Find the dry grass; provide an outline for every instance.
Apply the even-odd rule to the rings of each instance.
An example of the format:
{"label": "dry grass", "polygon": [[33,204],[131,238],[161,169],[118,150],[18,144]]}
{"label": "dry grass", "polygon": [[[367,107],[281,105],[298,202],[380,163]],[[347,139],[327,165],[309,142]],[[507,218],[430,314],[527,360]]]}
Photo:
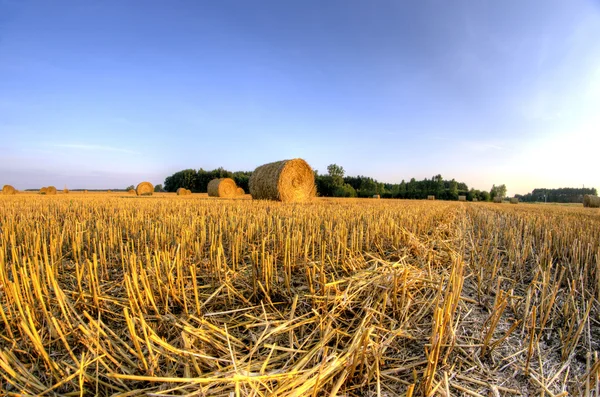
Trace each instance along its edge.
{"label": "dry grass", "polygon": [[465,205],[449,202],[343,199],[315,200],[304,205],[243,200],[219,201],[195,197],[184,201],[165,194],[161,200],[132,200],[116,195],[58,196],[51,201],[31,194],[0,199],[0,386],[13,395],[120,395],[301,396],[324,395],[367,396],[424,395],[598,395],[600,329],[598,324],[600,289],[600,214],[574,207]]}
{"label": "dry grass", "polygon": [[284,160],[263,165],[256,168],[249,180],[249,189],[253,199],[257,199],[276,200],[286,202],[301,202],[308,201],[316,196],[316,189],[314,179],[314,173],[311,167],[302,159],[294,159],[290,160]]}

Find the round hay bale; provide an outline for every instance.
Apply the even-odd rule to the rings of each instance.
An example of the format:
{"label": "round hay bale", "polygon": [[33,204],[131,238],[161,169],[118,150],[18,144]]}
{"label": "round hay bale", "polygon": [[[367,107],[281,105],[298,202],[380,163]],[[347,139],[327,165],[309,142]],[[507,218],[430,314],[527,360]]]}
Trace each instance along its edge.
{"label": "round hay bale", "polygon": [[313,170],[307,162],[298,158],[299,159],[285,160],[271,163],[260,166],[256,168],[249,180],[249,189],[253,199],[260,199],[277,200],[285,202],[300,202],[308,200],[312,198],[316,195],[316,189]]}
{"label": "round hay bale", "polygon": [[48,188],[46,187],[42,187],[39,192],[40,194],[44,195],[48,194],[47,193]]}
{"label": "round hay bale", "polygon": [[84,190],[83,193],[86,194],[88,193],[88,190]]}
{"label": "round hay bale", "polygon": [[13,186],[9,185],[4,185],[2,189],[2,194],[7,195],[13,195],[17,193],[16,189]]}
{"label": "round hay bale", "polygon": [[583,200],[584,207],[591,208],[600,208],[600,197],[591,195],[584,195],[584,202]]}
{"label": "round hay bale", "polygon": [[237,189],[237,194],[238,196],[242,196],[245,195],[245,192],[243,188],[239,187]]}
{"label": "round hay bale", "polygon": [[177,195],[190,195],[191,193],[191,191],[185,188],[181,187],[177,189]]}
{"label": "round hay bale", "polygon": [[63,189],[63,194],[68,194],[69,192],[70,191],[66,188]]}
{"label": "round hay bale", "polygon": [[374,199],[380,199],[380,195],[376,194],[372,196]]}
{"label": "round hay bale", "polygon": [[462,195],[463,196],[458,196],[458,201],[466,201],[466,196]]}
{"label": "round hay bale", "polygon": [[510,198],[510,203],[513,204],[518,204],[519,202],[518,198]]}
{"label": "round hay bale", "polygon": [[478,202],[478,199],[477,198],[473,198],[472,201],[474,202]]}
{"label": "round hay bale", "polygon": [[237,196],[237,186],[234,180],[230,178],[222,178],[218,179],[214,179],[210,181],[207,187],[207,192],[210,197],[224,197],[228,198]]}
{"label": "round hay bale", "polygon": [[136,194],[139,196],[148,196],[153,194],[154,190],[154,186],[149,182],[145,181],[138,184],[136,188]]}
{"label": "round hay bale", "polygon": [[428,195],[427,198],[429,200],[435,200],[435,196],[433,195]]}
{"label": "round hay bale", "polygon": [[131,195],[135,195],[137,194],[135,189],[130,189],[126,192]]}
{"label": "round hay bale", "polygon": [[494,203],[502,203],[502,198],[498,196],[495,196],[493,200]]}
{"label": "round hay bale", "polygon": [[47,189],[46,194],[49,195],[56,195],[57,193],[57,189],[53,186],[48,186]]}

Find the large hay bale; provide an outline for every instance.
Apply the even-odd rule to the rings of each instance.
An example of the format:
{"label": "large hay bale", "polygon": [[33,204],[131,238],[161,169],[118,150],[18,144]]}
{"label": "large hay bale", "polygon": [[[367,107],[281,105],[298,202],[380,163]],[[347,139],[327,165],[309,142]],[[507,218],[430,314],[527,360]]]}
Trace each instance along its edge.
{"label": "large hay bale", "polygon": [[149,182],[145,181],[138,184],[136,188],[136,194],[139,196],[149,196],[153,194],[154,190],[154,186]]}
{"label": "large hay bale", "polygon": [[237,196],[237,186],[234,180],[230,178],[221,178],[217,179],[214,179],[210,181],[207,187],[207,192],[210,197],[218,197],[229,198]]}
{"label": "large hay bale", "polygon": [[176,192],[178,196],[179,195],[190,195],[191,193],[191,191],[185,188],[181,187],[179,188],[178,188]]}
{"label": "large hay bale", "polygon": [[284,160],[276,162],[265,164],[256,168],[249,180],[249,189],[253,199],[260,199],[277,200],[285,202],[300,202],[308,200],[312,198],[316,195],[316,188],[314,178],[314,172],[308,163],[302,159],[298,159]]}
{"label": "large hay bale", "polygon": [[237,195],[240,196],[244,196],[245,194],[245,192],[243,188],[239,187],[237,189]]}
{"label": "large hay bale", "polygon": [[496,196],[493,198],[493,202],[496,203],[502,203],[502,197]]}
{"label": "large hay bale", "polygon": [[458,196],[458,200],[461,201],[466,201],[466,196],[462,195],[464,196]]}
{"label": "large hay bale", "polygon": [[428,195],[427,198],[429,200],[435,200],[435,196],[433,195]]}
{"label": "large hay bale", "polygon": [[510,203],[513,204],[518,204],[519,202],[518,198],[513,198],[515,197],[511,198],[510,199]]}
{"label": "large hay bale", "polygon": [[56,195],[57,193],[57,191],[56,187],[52,186],[48,186],[47,189],[46,194],[49,195]]}
{"label": "large hay bale", "polygon": [[4,185],[2,189],[2,194],[7,195],[13,195],[17,193],[16,189],[13,186],[9,185]]}
{"label": "large hay bale", "polygon": [[583,203],[584,207],[591,208],[600,208],[600,197],[591,195],[584,195],[584,199]]}

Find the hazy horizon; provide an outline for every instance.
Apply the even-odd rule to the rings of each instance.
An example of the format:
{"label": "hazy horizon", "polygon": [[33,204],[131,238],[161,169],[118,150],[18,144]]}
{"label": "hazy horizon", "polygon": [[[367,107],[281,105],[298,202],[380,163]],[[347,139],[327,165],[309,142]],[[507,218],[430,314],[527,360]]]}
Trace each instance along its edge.
{"label": "hazy horizon", "polygon": [[535,188],[600,187],[600,176],[594,164],[600,140],[600,8],[595,1],[467,2],[370,3],[361,1],[301,2],[175,2],[144,1],[88,3],[61,0],[57,2],[0,0],[0,184],[10,184],[21,190],[51,185],[73,189],[118,189],[145,180],[157,184],[176,171],[189,168],[248,170],[272,161],[301,157],[322,174],[332,162],[342,166],[348,175],[365,175],[390,184],[437,175],[463,182],[476,189],[489,191],[493,184],[506,184],[509,195],[528,193]]}

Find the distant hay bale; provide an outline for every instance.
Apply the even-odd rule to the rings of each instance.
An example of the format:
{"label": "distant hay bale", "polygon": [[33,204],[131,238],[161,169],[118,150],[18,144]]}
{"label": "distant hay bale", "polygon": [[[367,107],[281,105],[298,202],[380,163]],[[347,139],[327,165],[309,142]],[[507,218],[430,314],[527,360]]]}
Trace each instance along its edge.
{"label": "distant hay bale", "polygon": [[466,201],[466,196],[462,195],[464,196],[458,196],[458,200],[461,201]]}
{"label": "distant hay bale", "polygon": [[4,185],[2,190],[2,194],[7,195],[13,195],[17,193],[16,189],[13,186],[9,185]]}
{"label": "distant hay bale", "polygon": [[380,199],[380,195],[376,194],[372,196],[374,199]]}
{"label": "distant hay bale", "polygon": [[83,193],[86,194],[88,193],[88,190],[84,190]]}
{"label": "distant hay bale", "polygon": [[513,198],[515,197],[511,198],[510,199],[510,203],[513,204],[518,204],[519,202],[518,198]]}
{"label": "distant hay bale", "polygon": [[190,195],[191,193],[191,191],[185,188],[181,187],[179,188],[178,188],[176,192],[178,196],[179,195]]}
{"label": "distant hay bale", "polygon": [[308,163],[304,159],[296,158],[298,159],[284,160],[262,165],[256,168],[249,180],[249,189],[253,199],[257,199],[278,200],[284,202],[300,202],[309,200],[316,195],[316,188],[314,178],[314,172]]}
{"label": "distant hay bale", "polygon": [[237,194],[238,196],[242,196],[245,195],[245,192],[243,188],[239,187],[237,189]]}
{"label": "distant hay bale", "polygon": [[502,203],[502,198],[498,196],[496,196],[493,198],[493,202],[496,203]]}
{"label": "distant hay bale", "polygon": [[137,194],[135,189],[130,189],[126,192],[131,195],[135,195]]}
{"label": "distant hay bale", "polygon": [[66,188],[63,189],[63,194],[68,194],[69,192],[70,191]]}
{"label": "distant hay bale", "polygon": [[477,198],[473,198],[472,201],[474,202],[478,202],[478,199]]}
{"label": "distant hay bale", "polygon": [[429,200],[435,200],[435,196],[433,195],[428,195],[427,198]]}
{"label": "distant hay bale", "polygon": [[107,193],[111,193],[111,190],[107,190]]}
{"label": "distant hay bale", "polygon": [[237,196],[237,186],[234,180],[230,178],[218,178],[210,181],[207,187],[208,196],[213,197],[229,198]]}
{"label": "distant hay bale", "polygon": [[154,191],[154,186],[149,182],[146,181],[139,183],[136,188],[136,194],[139,196],[148,196],[152,195]]}
{"label": "distant hay bale", "polygon": [[46,187],[42,187],[39,192],[40,194],[44,195],[48,194],[47,193],[48,188]]}
{"label": "distant hay bale", "polygon": [[584,195],[583,206],[589,208],[600,208],[600,197],[591,195]]}
{"label": "distant hay bale", "polygon": [[49,195],[56,195],[57,193],[57,189],[53,186],[48,186],[47,189],[46,194]]}

